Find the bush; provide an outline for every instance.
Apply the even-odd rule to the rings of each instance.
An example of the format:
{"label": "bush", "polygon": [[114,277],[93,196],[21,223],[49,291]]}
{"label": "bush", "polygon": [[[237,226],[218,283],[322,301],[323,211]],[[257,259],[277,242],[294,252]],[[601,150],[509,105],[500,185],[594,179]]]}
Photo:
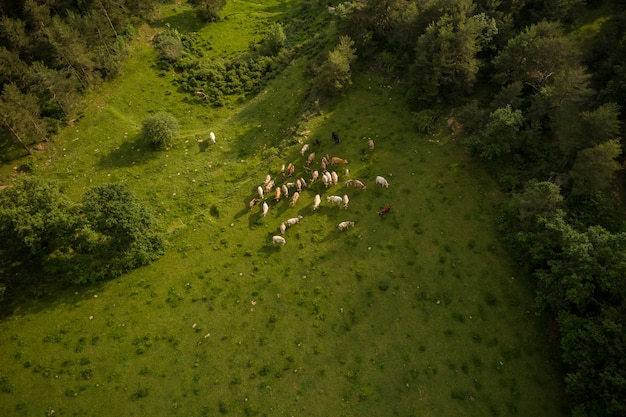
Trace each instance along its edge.
{"label": "bush", "polygon": [[141,135],[147,142],[160,149],[166,149],[172,146],[174,138],[178,135],[179,129],[179,125],[177,119],[169,113],[165,112],[159,112],[153,116],[143,120],[142,123]]}

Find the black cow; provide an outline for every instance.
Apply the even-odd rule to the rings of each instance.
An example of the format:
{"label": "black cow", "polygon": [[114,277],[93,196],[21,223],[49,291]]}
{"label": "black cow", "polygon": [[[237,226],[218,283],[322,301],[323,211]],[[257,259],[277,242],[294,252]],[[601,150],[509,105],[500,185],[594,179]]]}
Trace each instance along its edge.
{"label": "black cow", "polygon": [[332,133],[332,137],[336,144],[340,143],[340,139],[338,133],[334,131]]}

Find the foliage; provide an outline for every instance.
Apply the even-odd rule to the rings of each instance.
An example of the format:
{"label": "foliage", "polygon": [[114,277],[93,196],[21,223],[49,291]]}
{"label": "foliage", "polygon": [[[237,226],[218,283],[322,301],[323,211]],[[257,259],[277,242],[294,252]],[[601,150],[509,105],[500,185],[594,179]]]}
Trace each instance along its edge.
{"label": "foliage", "polygon": [[177,119],[172,114],[165,112],[160,112],[147,118],[142,121],[141,136],[150,144],[159,149],[167,149],[171,147],[175,138],[177,137],[179,130],[179,125]]}
{"label": "foliage", "polygon": [[341,36],[339,43],[333,50],[329,52],[326,60],[322,65],[317,76],[317,85],[319,90],[328,95],[334,95],[340,93],[352,84],[352,79],[351,66],[357,58],[353,40],[347,36]]}
{"label": "foliage", "polygon": [[622,166],[615,160],[621,153],[621,145],[619,140],[610,140],[606,142],[583,150],[578,153],[576,160],[570,172],[573,182],[572,194],[587,194],[599,191],[605,191],[610,189],[613,184],[613,177],[616,171],[620,170]]}
{"label": "foliage", "polygon": [[277,55],[280,50],[285,44],[287,40],[283,25],[279,23],[274,23],[269,26],[260,44],[259,51],[262,55],[268,55],[270,56]]}
{"label": "foliage", "polygon": [[220,13],[226,4],[226,0],[189,0],[189,2],[195,9],[201,19],[205,21],[210,22],[218,20],[221,18]]}
{"label": "foliage", "polygon": [[155,47],[159,53],[160,58],[164,61],[170,64],[179,60],[183,55],[183,45],[180,33],[175,29],[169,29],[156,35],[153,42]]}
{"label": "foliage", "polygon": [[516,139],[523,122],[523,116],[521,110],[512,110],[509,104],[504,107],[496,109],[489,116],[489,120],[482,131],[476,135],[469,138],[466,142],[480,157],[489,160],[497,158],[505,154],[510,153],[515,145]]}

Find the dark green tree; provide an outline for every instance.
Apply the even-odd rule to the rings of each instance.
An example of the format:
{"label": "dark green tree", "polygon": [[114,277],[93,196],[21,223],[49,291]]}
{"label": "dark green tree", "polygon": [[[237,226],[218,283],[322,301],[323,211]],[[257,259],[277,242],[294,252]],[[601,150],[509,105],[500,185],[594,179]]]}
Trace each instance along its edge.
{"label": "dark green tree", "polygon": [[226,3],[226,0],[189,0],[189,3],[194,7],[197,12],[199,17],[203,20],[209,22],[218,20],[221,18],[220,14],[222,10]]}
{"label": "dark green tree", "polygon": [[352,79],[351,66],[356,59],[356,51],[354,47],[354,42],[348,36],[342,36],[338,44],[333,51],[329,51],[327,60],[322,65],[319,73],[317,77],[317,84],[319,89],[326,94],[333,95],[338,93],[344,90],[352,84]]}
{"label": "dark green tree", "polygon": [[572,194],[588,194],[600,191],[608,191],[612,186],[615,172],[621,169],[620,164],[615,160],[621,153],[621,145],[619,140],[613,139],[590,148],[585,149],[579,152],[570,173],[573,183]]}
{"label": "dark green tree", "polygon": [[489,120],[484,129],[479,133],[469,138],[466,142],[480,157],[489,160],[495,159],[503,155],[511,152],[516,143],[519,131],[523,122],[523,116],[521,110],[512,110],[510,106],[506,105],[505,107],[496,109],[489,116]]}

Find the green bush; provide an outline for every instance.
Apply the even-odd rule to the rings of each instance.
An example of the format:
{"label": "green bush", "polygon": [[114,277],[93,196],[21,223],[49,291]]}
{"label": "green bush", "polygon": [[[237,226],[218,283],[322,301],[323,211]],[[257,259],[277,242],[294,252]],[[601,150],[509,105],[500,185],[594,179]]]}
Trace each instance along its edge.
{"label": "green bush", "polygon": [[179,129],[179,125],[177,119],[169,113],[165,112],[159,112],[153,116],[143,120],[142,123],[141,135],[147,142],[159,149],[168,149],[173,143],[174,138],[178,135]]}

